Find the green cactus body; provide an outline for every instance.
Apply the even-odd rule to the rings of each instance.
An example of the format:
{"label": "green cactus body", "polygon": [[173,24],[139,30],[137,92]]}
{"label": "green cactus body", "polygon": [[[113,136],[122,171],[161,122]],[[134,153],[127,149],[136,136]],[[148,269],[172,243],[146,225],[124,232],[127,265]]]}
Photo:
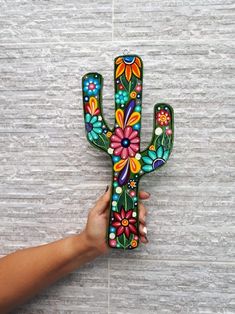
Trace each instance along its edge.
{"label": "green cactus body", "polygon": [[89,73],[84,76],[82,80],[84,112],[85,128],[88,141],[97,147],[105,151],[111,157],[113,168],[112,193],[112,198],[110,204],[110,211],[109,226],[107,232],[107,243],[111,248],[132,249],[137,247],[139,243],[138,218],[138,192],[139,180],[144,174],[149,173],[161,167],[168,159],[172,149],[173,143],[173,109],[168,105],[164,103],[156,104],[154,108],[154,125],[153,135],[150,144],[144,151],[140,152],[140,140],[141,122],[143,65],[140,57],[133,55],[118,56],[114,61],[115,65],[115,124],[113,129],[109,128],[102,114],[102,99],[101,95],[102,87],[102,76],[97,73]]}

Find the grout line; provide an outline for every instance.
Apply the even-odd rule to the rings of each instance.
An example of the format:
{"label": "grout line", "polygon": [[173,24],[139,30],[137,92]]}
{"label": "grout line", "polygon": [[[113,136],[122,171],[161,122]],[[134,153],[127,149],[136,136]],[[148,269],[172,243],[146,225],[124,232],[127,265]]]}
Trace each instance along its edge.
{"label": "grout line", "polygon": [[108,258],[108,314],[110,314],[110,258]]}
{"label": "grout line", "polygon": [[[148,258],[142,257],[144,258],[138,258],[139,261],[150,261],[175,263],[185,263],[194,264],[198,263],[203,264],[224,264],[235,265],[235,262],[231,261],[221,260],[222,261],[204,260],[184,260],[176,259],[178,260],[164,259],[154,259]],[[129,260],[131,261],[137,259],[135,258],[130,258],[126,257],[122,259],[125,260]],[[114,259],[117,260],[117,257],[109,257],[109,261],[110,259]]]}
{"label": "grout line", "polygon": [[[121,43],[126,44],[128,40],[128,44],[131,43],[136,44],[134,43],[147,42],[150,44],[157,44],[158,46],[161,44],[167,43],[171,45],[175,43],[179,43],[188,44],[188,43],[197,45],[202,44],[210,45],[210,43],[208,43],[208,39],[194,39],[196,38],[184,40],[184,39],[151,39],[135,39],[129,40],[129,38],[125,39],[119,39],[113,40],[113,26],[112,29],[112,41],[115,43]],[[35,45],[42,46],[48,44],[62,45],[66,44],[82,45],[87,44],[91,44],[91,41],[80,41],[76,42],[72,41],[57,41],[35,42],[6,42],[2,41],[4,42],[0,42],[0,46],[25,45],[31,45],[32,47]],[[231,43],[231,39],[227,38],[223,38],[225,39],[209,39],[212,44],[215,42],[221,44],[228,42]],[[102,40],[98,41],[92,41],[92,44],[106,44],[110,43],[110,40]],[[15,59],[17,58],[13,58],[11,59]]]}

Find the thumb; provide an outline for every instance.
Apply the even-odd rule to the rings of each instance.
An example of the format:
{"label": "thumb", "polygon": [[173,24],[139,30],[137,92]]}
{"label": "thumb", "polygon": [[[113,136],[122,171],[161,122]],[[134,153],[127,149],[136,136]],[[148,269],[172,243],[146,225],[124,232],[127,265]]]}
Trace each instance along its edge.
{"label": "thumb", "polygon": [[94,209],[97,212],[95,213],[101,214],[105,212],[109,207],[110,200],[111,196],[111,189],[109,185],[108,188],[106,192],[98,199]]}

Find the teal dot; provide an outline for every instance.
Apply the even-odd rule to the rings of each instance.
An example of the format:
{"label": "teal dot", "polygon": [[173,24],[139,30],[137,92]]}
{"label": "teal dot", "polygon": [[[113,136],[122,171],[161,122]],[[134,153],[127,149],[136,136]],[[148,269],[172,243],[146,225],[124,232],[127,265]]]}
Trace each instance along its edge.
{"label": "teal dot", "polygon": [[116,183],[115,181],[113,184],[114,187],[117,187],[118,185],[117,181]]}
{"label": "teal dot", "polygon": [[140,128],[140,124],[138,123],[139,124],[135,124],[133,127],[134,130],[139,130]]}
{"label": "teal dot", "polygon": [[134,197],[133,200],[136,201],[137,201],[137,197]]}
{"label": "teal dot", "polygon": [[140,112],[141,112],[141,105],[140,107],[139,105],[135,107],[135,111]]}
{"label": "teal dot", "polygon": [[120,157],[118,156],[113,156],[113,160],[115,163],[119,161],[120,159]]}

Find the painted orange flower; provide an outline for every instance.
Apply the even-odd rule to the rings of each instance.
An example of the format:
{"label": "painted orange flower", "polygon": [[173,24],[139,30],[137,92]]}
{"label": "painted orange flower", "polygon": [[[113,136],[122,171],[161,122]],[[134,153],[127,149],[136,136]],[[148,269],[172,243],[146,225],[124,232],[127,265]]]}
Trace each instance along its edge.
{"label": "painted orange flower", "polygon": [[134,238],[131,242],[131,246],[135,248],[135,246],[136,248],[138,244],[136,240]]}
{"label": "painted orange flower", "polygon": [[125,76],[128,82],[130,81],[132,74],[132,73],[138,78],[140,78],[141,73],[140,70],[141,66],[141,62],[139,57],[131,56],[125,56],[123,57],[118,57],[115,62],[117,66],[116,71],[116,78],[120,76],[125,72]]}
{"label": "painted orange flower", "polygon": [[130,97],[133,99],[135,99],[137,95],[138,94],[134,91],[133,90],[130,94]]}

